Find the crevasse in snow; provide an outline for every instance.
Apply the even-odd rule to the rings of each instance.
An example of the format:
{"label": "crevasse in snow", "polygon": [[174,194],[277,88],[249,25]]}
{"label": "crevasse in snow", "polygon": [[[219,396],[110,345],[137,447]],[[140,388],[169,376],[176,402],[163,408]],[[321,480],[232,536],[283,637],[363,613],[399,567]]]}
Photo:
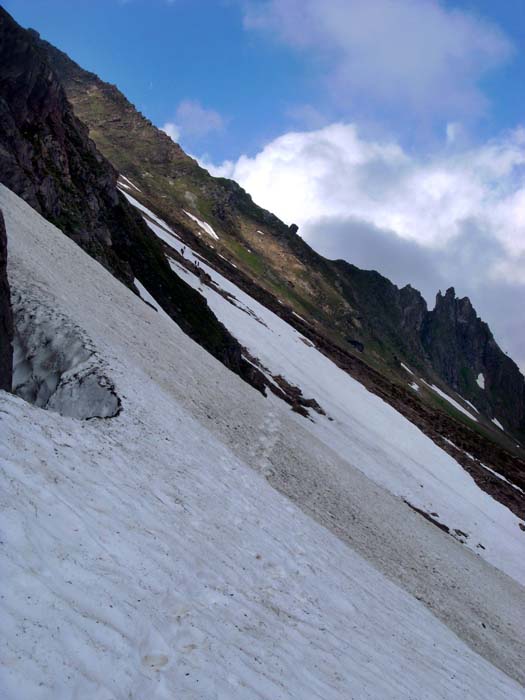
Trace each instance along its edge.
{"label": "crevasse in snow", "polygon": [[103,366],[86,334],[72,322],[46,303],[44,290],[31,290],[29,284],[27,289],[14,289],[12,295],[12,303],[14,319],[13,366],[13,391],[27,401],[45,409],[57,412],[65,416],[83,419],[98,417],[105,418],[116,416],[120,409],[120,400],[104,370]]}

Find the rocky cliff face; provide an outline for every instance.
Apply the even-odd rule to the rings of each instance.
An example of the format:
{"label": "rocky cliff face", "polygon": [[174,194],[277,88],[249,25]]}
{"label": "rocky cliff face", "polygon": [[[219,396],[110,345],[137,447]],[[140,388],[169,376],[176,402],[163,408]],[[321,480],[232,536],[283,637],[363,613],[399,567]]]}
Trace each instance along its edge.
{"label": "rocky cliff face", "polygon": [[386,278],[375,271],[362,270],[344,261],[335,262],[341,290],[353,309],[359,310],[359,314],[353,317],[352,322],[354,335],[366,343],[366,337],[384,357],[403,358],[416,366],[425,367],[426,361],[420,339],[420,330],[427,312],[427,305],[421,294],[409,285],[400,289]]}
{"label": "rocky cliff face", "polygon": [[133,280],[137,278],[184,331],[230,368],[258,388],[262,387],[261,378],[243,358],[241,347],[212,313],[203,298],[171,271],[160,244],[148,230],[141,217],[117,190],[117,172],[96,147],[83,123],[76,116],[35,32],[22,29],[0,6],[0,181],[24,199],[82,247],[134,291]]}
{"label": "rocky cliff face", "polygon": [[98,152],[88,136],[86,128],[77,120],[69,107],[64,93],[48,63],[45,54],[39,49],[30,33],[20,28],[0,7],[0,171],[3,183],[22,197],[36,209],[78,242],[95,257],[126,281],[131,280],[131,270],[112,250],[112,226],[111,217],[116,215],[119,205],[119,197],[115,187],[116,174]]}
{"label": "rocky cliff face", "polygon": [[434,367],[450,386],[459,391],[465,388],[465,378],[462,371],[463,367],[467,367],[473,371],[483,371],[485,349],[489,343],[494,342],[488,326],[480,321],[468,298],[457,299],[454,288],[449,288],[445,294],[437,293],[435,309],[427,314],[422,328],[422,340]]}
{"label": "rocky cliff face", "polygon": [[505,427],[521,432],[525,430],[525,381],[517,366],[498,346],[487,324],[478,317],[469,299],[456,297],[454,288],[449,288],[444,295],[437,293],[435,309],[427,313],[422,326],[421,339],[434,369],[449,385],[491,417],[496,417]]}
{"label": "rocky cliff face", "polygon": [[7,275],[7,245],[6,230],[2,213],[0,210],[0,389],[10,391],[12,384],[12,371],[13,351],[12,347],[13,333],[13,324],[9,285]]}

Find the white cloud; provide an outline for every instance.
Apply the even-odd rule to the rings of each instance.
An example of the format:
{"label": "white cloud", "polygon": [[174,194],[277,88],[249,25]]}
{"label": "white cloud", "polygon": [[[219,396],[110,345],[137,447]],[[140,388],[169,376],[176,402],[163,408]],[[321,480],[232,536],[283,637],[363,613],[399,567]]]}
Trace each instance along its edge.
{"label": "white cloud", "polygon": [[223,129],[225,125],[224,119],[219,113],[212,109],[205,109],[198,101],[186,99],[182,101],[179,105],[176,112],[176,121],[180,126],[181,130],[186,134],[199,137],[204,136],[214,131],[219,131]]}
{"label": "white cloud", "polygon": [[479,88],[480,79],[489,71],[502,65],[513,53],[513,45],[498,27],[472,13],[447,7],[437,0],[267,0],[263,3],[247,1],[244,20],[247,29],[267,32],[311,58],[320,60],[321,68],[336,98],[345,101],[351,100],[357,95],[400,107],[404,110],[446,117],[477,114],[484,110],[487,101]]}
{"label": "white cloud", "polygon": [[171,122],[166,122],[160,129],[165,132],[172,140],[178,143],[180,138],[180,129],[175,123]]}
{"label": "white cloud", "polygon": [[196,100],[185,99],[179,103],[175,113],[175,117],[173,121],[166,122],[162,128],[174,141],[178,142],[182,137],[186,140],[196,140],[205,137],[211,133],[223,130],[225,126],[225,122],[222,116],[216,111],[212,109],[206,109]]}
{"label": "white cloud", "polygon": [[337,123],[317,130],[287,133],[271,142],[252,158],[243,155],[235,162],[227,161],[218,168],[205,164],[213,173],[236,179],[253,197],[256,202],[275,213],[288,223],[297,223],[304,238],[322,253],[334,257],[343,257],[360,266],[378,269],[399,284],[411,283],[420,287],[430,301],[438,287],[456,286],[461,293],[470,295],[478,308],[521,361],[525,361],[525,350],[514,312],[505,319],[495,311],[495,298],[516,310],[516,299],[525,307],[525,129],[517,129],[487,143],[461,151],[446,150],[432,157],[413,157],[392,140],[374,141],[362,138],[354,124]]}
{"label": "white cloud", "polygon": [[525,252],[525,240],[521,234],[525,229],[524,188],[520,172],[525,164],[525,130],[517,129],[501,139],[462,152],[418,159],[410,156],[394,141],[371,141],[361,138],[355,125],[339,123],[314,131],[290,132],[274,140],[252,159],[243,155],[235,162],[227,161],[218,167],[208,165],[214,173],[232,177],[250,192],[260,203],[289,222],[293,221],[303,226],[322,217],[352,217],[426,245],[441,247],[460,233],[465,222],[473,219],[482,220],[505,246],[509,255]]}
{"label": "white cloud", "polygon": [[447,144],[451,145],[456,144],[460,141],[463,136],[463,128],[460,122],[448,122],[446,125],[446,136]]}
{"label": "white cloud", "polygon": [[306,226],[316,220],[328,217],[357,219],[379,228],[392,231],[399,237],[437,248],[442,247],[461,233],[466,222],[476,221],[488,227],[503,246],[510,257],[525,253],[525,188],[521,173],[525,165],[525,130],[517,129],[501,138],[469,150],[419,159],[409,155],[394,141],[372,141],[361,138],[355,124],[336,123],[318,130],[288,133],[274,140],[252,158],[243,155],[236,162],[228,161],[217,167],[207,164],[213,173],[231,177],[248,190],[261,205],[271,210],[288,222]]}

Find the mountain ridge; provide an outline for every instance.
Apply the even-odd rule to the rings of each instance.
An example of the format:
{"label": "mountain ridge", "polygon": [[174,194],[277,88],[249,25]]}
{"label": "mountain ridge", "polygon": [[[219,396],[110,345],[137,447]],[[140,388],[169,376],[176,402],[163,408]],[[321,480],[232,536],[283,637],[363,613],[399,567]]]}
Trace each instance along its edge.
{"label": "mountain ridge", "polygon": [[[400,289],[377,271],[361,270],[345,260],[327,260],[310,248],[297,233],[297,226],[288,226],[253,202],[252,198],[236,182],[211,176],[164,133],[152,125],[115,87],[86,71],[31,30],[26,33],[28,43],[35,44],[40,61],[49,61],[77,115],[80,132],[87,128],[113,166],[101,166],[98,152],[88,149],[95,168],[103,171],[101,184],[105,197],[121,197],[114,187],[118,170],[141,185],[132,194],[158,213],[218,268],[257,295],[285,315],[289,323],[304,327],[304,318],[310,334],[334,357],[341,351],[350,357],[342,363],[359,369],[372,391],[378,391],[377,371],[395,386],[407,382],[406,365],[420,377],[419,398],[465,422],[452,405],[458,399],[465,404],[463,414],[468,415],[469,405],[485,414],[490,431],[497,431],[500,426],[524,439],[525,380],[514,363],[502,353],[489,330],[472,309],[470,346],[464,348],[457,317],[430,312],[421,294],[409,285]],[[143,231],[138,246],[124,240],[112,268],[128,286],[139,273],[152,296],[161,300],[184,327],[244,375],[248,381],[261,390],[266,382],[242,356],[242,349],[216,324],[194,314],[199,307],[210,320],[202,300],[176,282],[179,299],[193,299],[179,312],[166,297],[166,283],[175,284],[158,243]],[[84,235],[77,229],[78,215],[71,221],[59,219],[46,198],[59,177],[44,178],[43,204],[49,216],[96,256],[107,234]],[[3,163],[3,181],[41,208],[39,201]],[[125,215],[126,224],[116,228],[140,228],[142,222],[129,208]],[[202,231],[202,220],[220,233],[213,242]],[[448,403],[431,388],[437,385],[454,394]],[[143,253],[154,249],[152,264],[144,266]],[[113,265],[103,258],[115,248],[102,245],[102,264]],[[126,261],[131,256],[134,260],[135,275]],[[130,189],[123,180],[118,183],[122,192]],[[215,339],[208,334],[211,327],[217,328]],[[408,401],[403,400],[404,410],[412,412]],[[52,87],[57,96],[61,88],[58,84]],[[482,374],[484,387],[477,381]]]}
{"label": "mountain ridge", "polygon": [[[404,376],[399,361],[410,364],[433,383],[441,381],[473,404],[490,419],[494,418],[521,437],[525,437],[525,380],[515,363],[502,352],[487,327],[476,322],[477,314],[472,318],[473,330],[484,350],[474,354],[469,349],[460,347],[457,323],[453,321],[445,328],[417,290],[408,285],[400,289],[377,271],[361,270],[347,261],[325,259],[309,247],[297,234],[297,226],[288,227],[272,214],[257,206],[249,195],[236,182],[212,176],[137,110],[117,88],[79,66],[64,53],[40,39],[64,85],[69,98],[79,117],[86,123],[99,147],[123,174],[139,185],[137,198],[195,241],[201,233],[184,212],[188,211],[206,221],[219,232],[220,241],[213,244],[200,241],[202,252],[218,261],[217,252],[241,269],[258,284],[310,321],[317,330],[348,351],[358,354],[369,364],[398,378]],[[451,372],[442,356],[450,338],[456,338],[455,371]],[[480,372],[488,375],[484,390],[475,382]]]}

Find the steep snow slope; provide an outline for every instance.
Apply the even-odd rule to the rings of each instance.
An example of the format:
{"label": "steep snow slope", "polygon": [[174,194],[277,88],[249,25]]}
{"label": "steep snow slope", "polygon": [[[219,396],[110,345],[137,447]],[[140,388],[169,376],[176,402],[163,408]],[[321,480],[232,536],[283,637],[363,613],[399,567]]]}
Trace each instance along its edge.
{"label": "steep snow slope", "polygon": [[[380,478],[393,480],[392,492],[397,493],[405,473],[405,461],[419,468],[406,486],[416,503],[423,483],[431,479],[445,509],[450,509],[450,485],[443,481],[439,471],[444,460],[453,470],[453,475],[467,485],[466,496],[472,494],[502,519],[503,527],[486,517],[485,530],[495,539],[494,551],[505,544],[505,526],[519,524],[511,513],[481,492],[459,465],[392,409],[351,380],[312,348],[316,364],[314,378],[330,379],[328,403],[341,396],[341,387],[348,387],[343,399],[350,413],[339,427],[337,438],[344,441],[346,430],[352,437],[340,451],[344,459],[332,451],[332,435],[325,435],[324,445],[312,442],[304,432],[315,425],[299,418],[303,432],[287,427],[291,416],[286,419],[267,401],[262,418],[253,412],[247,423],[258,428],[245,433],[235,422],[247,421],[246,406],[232,408],[225,418],[222,411],[214,412],[210,428],[222,436],[228,432],[231,446],[241,458],[260,467],[272,483],[323,524],[348,542],[384,572],[421,600],[473,647],[522,680],[525,674],[517,669],[524,668],[523,646],[515,658],[516,651],[524,641],[523,587],[514,587],[482,566],[479,558],[485,551],[482,542],[471,556],[431,525],[424,523],[397,499],[374,487],[353,465],[374,467]],[[269,313],[268,320],[280,324],[285,336],[277,339],[288,378],[289,363],[296,359],[299,386],[311,380],[304,368],[311,369],[309,362],[297,363],[297,355],[305,346],[295,331]],[[240,293],[229,299],[244,311],[238,314],[239,332],[249,345],[258,341],[262,326],[246,324],[246,315],[262,320],[253,310],[268,312]],[[455,501],[463,528],[456,521],[455,528],[464,533],[465,511],[478,527],[476,507],[463,499],[460,485],[456,483]],[[510,566],[521,566],[523,541],[514,537],[505,562]],[[272,351],[276,334],[263,336],[257,348],[260,356]],[[185,246],[185,258],[196,261],[221,284],[221,279]],[[396,434],[405,438],[410,460],[391,443]],[[222,296],[212,295],[217,311],[230,311]],[[384,432],[378,434],[376,425],[368,419],[379,411]],[[364,421],[362,435],[354,436],[358,425],[351,412]],[[192,283],[203,292],[207,288],[194,278]],[[484,631],[488,626],[498,637],[497,641]],[[188,274],[187,270],[174,265],[180,274]],[[335,421],[326,421],[330,429],[335,428]],[[150,227],[159,236],[158,227],[150,223]],[[170,228],[162,234],[177,235]],[[291,332],[292,342],[286,343],[287,334]],[[511,535],[522,530],[510,528]],[[499,532],[500,543],[492,532]],[[208,405],[204,415],[211,415]],[[230,291],[239,292],[232,284]],[[512,546],[517,547],[514,559]]]}
{"label": "steep snow slope", "polygon": [[313,422],[297,419],[315,435],[375,481],[427,513],[437,513],[436,519],[446,526],[477,553],[521,583],[525,583],[525,536],[519,525],[523,522],[504,506],[480,489],[472,478],[460,465],[390,406],[372,394],[318,351],[294,329],[213,269],[186,247],[185,257],[199,262],[199,267],[209,274],[219,289],[228,292],[226,296],[201,282],[200,278],[172,259],[171,268],[203,294],[216,315],[237,339],[275,375],[280,375],[301,388],[305,396],[315,398],[327,413],[327,417],[315,416]]}
{"label": "steep snow slope", "polygon": [[[303,445],[296,453],[306,470],[324,447],[277,401],[264,399],[185,336],[175,324],[142,301],[5,188],[0,188],[0,205],[6,213],[12,286],[24,298],[39,296],[43,308],[57,309],[85,331],[99,354],[122,401],[122,412],[115,418],[80,421],[37,408],[5,393],[0,394],[2,485],[2,575],[9,583],[0,599],[3,626],[1,697],[16,699],[242,698],[522,698],[524,689],[468,647],[420,603],[277,492],[260,475],[237,456],[260,430],[266,457],[255,455],[252,466],[272,469],[277,430]],[[503,584],[511,601],[514,583],[415,515],[413,520],[427,536],[429,547],[444,548],[484,574],[482,582],[498,595]],[[378,503],[387,507],[389,497],[375,486]],[[487,629],[487,638],[497,639],[498,629]]]}

